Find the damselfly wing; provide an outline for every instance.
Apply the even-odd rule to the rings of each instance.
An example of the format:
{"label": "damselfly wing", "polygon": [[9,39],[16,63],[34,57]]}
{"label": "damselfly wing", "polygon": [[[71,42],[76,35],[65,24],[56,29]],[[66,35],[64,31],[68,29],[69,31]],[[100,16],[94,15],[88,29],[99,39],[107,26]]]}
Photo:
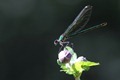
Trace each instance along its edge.
{"label": "damselfly wing", "polygon": [[59,39],[55,40],[54,43],[56,45],[59,43],[62,47],[64,43],[68,43],[66,40],[72,37],[81,33],[83,33],[91,30],[94,29],[104,26],[106,26],[107,23],[103,23],[89,28],[82,30],[88,22],[90,18],[92,11],[92,6],[88,5],[89,6],[85,6],[83,9],[78,15],[72,23],[72,25],[71,23],[62,35],[60,35]]}

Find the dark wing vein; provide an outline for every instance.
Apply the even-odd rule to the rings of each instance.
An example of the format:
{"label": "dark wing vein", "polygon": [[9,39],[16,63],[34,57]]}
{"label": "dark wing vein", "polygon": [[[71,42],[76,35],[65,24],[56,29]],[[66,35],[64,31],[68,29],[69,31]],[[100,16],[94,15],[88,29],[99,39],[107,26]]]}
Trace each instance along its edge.
{"label": "dark wing vein", "polygon": [[82,30],[78,32],[71,35],[70,37],[77,35],[81,33],[85,33],[92,30],[102,27],[106,26],[107,24],[107,22],[103,22],[105,23],[102,23],[98,25],[96,25],[92,27]]}
{"label": "dark wing vein", "polygon": [[64,34],[65,38],[66,39],[70,37],[70,35],[71,35],[76,32],[79,31],[84,28],[84,27],[87,23],[88,22],[91,15],[92,10],[92,6],[85,6],[83,9],[75,19],[72,23],[63,34]]}

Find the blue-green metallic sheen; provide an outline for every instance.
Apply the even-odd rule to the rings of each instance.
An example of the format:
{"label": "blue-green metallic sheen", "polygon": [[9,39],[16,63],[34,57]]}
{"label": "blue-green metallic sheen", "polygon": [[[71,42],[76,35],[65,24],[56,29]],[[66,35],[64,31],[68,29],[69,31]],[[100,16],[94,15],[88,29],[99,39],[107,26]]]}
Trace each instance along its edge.
{"label": "blue-green metallic sheen", "polygon": [[59,41],[63,40],[63,37],[65,36],[61,35],[58,40]]}

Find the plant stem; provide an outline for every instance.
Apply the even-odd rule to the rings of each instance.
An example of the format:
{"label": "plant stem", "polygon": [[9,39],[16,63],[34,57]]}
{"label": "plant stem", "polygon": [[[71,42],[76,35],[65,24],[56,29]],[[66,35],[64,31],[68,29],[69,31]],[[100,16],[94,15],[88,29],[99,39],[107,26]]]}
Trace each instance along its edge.
{"label": "plant stem", "polygon": [[80,77],[75,77],[75,80],[80,80]]}

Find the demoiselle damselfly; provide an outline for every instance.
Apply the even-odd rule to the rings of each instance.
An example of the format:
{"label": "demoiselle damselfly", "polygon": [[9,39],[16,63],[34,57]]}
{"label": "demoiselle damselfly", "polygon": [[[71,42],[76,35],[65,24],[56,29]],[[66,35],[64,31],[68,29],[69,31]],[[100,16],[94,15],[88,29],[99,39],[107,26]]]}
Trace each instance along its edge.
{"label": "demoiselle damselfly", "polygon": [[72,25],[71,23],[62,35],[61,34],[58,40],[57,38],[54,42],[55,45],[59,44],[58,43],[62,46],[67,43],[68,45],[69,43],[69,41],[65,41],[68,39],[72,37],[81,33],[84,33],[97,28],[102,27],[107,25],[107,23],[105,22],[98,25],[96,25],[92,27],[85,29],[83,29],[88,22],[90,18],[92,11],[92,6],[88,5],[89,6],[85,6],[83,9],[78,15],[72,23]]}

